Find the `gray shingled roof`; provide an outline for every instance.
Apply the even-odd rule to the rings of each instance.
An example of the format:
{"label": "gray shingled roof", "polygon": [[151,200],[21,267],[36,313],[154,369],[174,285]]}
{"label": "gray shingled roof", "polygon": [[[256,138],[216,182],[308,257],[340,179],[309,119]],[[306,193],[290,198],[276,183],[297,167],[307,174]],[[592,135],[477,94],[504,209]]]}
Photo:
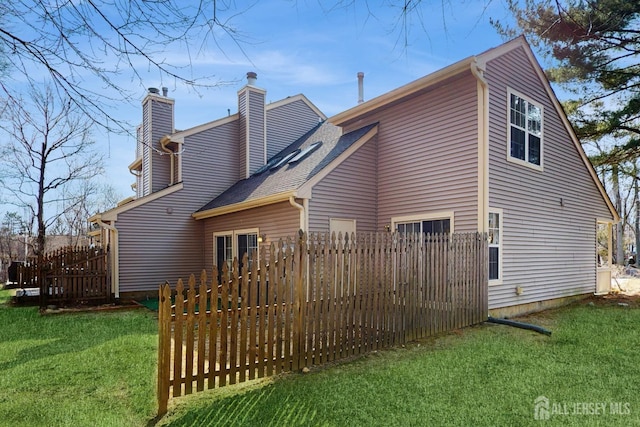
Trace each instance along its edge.
{"label": "gray shingled roof", "polygon": [[377,124],[372,124],[341,136],[342,129],[325,121],[313,129],[269,160],[276,160],[299,149],[303,150],[307,147],[320,141],[321,145],[307,156],[294,163],[286,163],[276,169],[268,169],[261,173],[255,173],[248,178],[237,182],[224,192],[201,208],[197,212],[205,211],[247,201],[259,199],[288,191],[293,191],[299,188],[324,168]]}

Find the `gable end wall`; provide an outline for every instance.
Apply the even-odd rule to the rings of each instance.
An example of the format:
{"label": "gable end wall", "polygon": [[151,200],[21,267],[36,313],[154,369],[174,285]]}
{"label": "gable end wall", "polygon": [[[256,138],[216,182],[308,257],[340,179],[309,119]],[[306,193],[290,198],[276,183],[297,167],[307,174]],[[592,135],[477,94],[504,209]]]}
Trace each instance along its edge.
{"label": "gable end wall", "polygon": [[[503,208],[503,229],[502,242],[503,280],[501,285],[489,285],[489,308],[496,308],[592,292],[595,290],[596,262],[595,238],[597,218],[612,218],[609,211],[544,88],[522,48],[518,48],[487,63],[486,75],[490,88],[490,153],[489,208]],[[543,172],[507,161],[507,87],[528,97],[544,107],[543,128]],[[515,287],[522,287],[523,295],[516,295]]]}

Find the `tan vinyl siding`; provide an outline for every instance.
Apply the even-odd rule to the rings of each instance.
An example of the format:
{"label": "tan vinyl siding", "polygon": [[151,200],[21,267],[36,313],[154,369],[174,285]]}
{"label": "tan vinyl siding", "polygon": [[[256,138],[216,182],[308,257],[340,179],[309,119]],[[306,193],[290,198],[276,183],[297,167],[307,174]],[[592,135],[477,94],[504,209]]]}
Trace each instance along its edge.
{"label": "tan vinyl siding", "polygon": [[294,142],[319,123],[319,117],[303,100],[296,100],[296,101],[267,110],[267,158],[270,158]]}
{"label": "tan vinyl siding", "polygon": [[[143,125],[141,125],[136,128],[136,160],[139,158],[143,158],[144,153],[143,136]],[[135,182],[136,186],[135,190],[136,194],[136,198],[142,197],[144,194],[144,187],[143,178],[142,167],[140,171],[136,171]]]}
{"label": "tan vinyl siding", "polygon": [[149,117],[150,117],[150,104],[146,103],[143,106],[142,142],[142,178],[141,176],[142,183],[141,196],[145,196],[151,194],[151,176],[152,172],[151,163],[152,162],[151,137],[150,131],[151,125]]}
{"label": "tan vinyl siding", "polygon": [[151,111],[150,144],[156,149],[151,152],[153,168],[152,166],[152,193],[167,187],[171,182],[171,177],[170,156],[159,154],[164,152],[161,150],[160,139],[164,136],[173,133],[173,104],[167,100],[163,100],[152,98],[147,102],[151,102]]}
{"label": "tan vinyl siding", "polygon": [[224,191],[237,181],[237,167],[239,154],[237,149],[238,133],[238,122],[234,121],[185,137],[184,150],[182,157],[182,172],[185,188],[195,193],[200,204],[194,210],[198,209]]}
{"label": "tan vinyl siding", "polygon": [[173,283],[179,278],[200,270],[203,264],[201,241],[202,225],[190,217],[192,210],[188,201],[187,193],[182,190],[146,204],[119,215],[116,225],[119,231],[120,279],[120,292],[150,291],[152,295],[159,285],[167,280]]}
{"label": "tan vinyl siding", "polygon": [[238,145],[238,171],[237,180],[244,179],[247,177],[247,109],[247,91],[245,90],[238,95],[239,107],[238,111],[239,116],[238,125],[238,137],[237,141]]}
{"label": "tan vinyl siding", "polygon": [[198,273],[204,266],[203,223],[192,218],[191,214],[232,185],[237,180],[237,143],[238,129],[237,122],[233,121],[186,137],[182,157],[184,186],[182,190],[119,214],[115,225],[119,229],[120,275],[120,292],[147,291],[156,291],[158,284],[168,280],[174,282],[179,277],[186,277],[191,273]]}
{"label": "tan vinyl siding", "polygon": [[249,123],[250,153],[249,160],[250,166],[249,174],[253,173],[265,164],[265,97],[263,93],[251,91],[249,94],[250,102]]}
{"label": "tan vinyl siding", "polygon": [[207,270],[211,271],[214,260],[214,249],[213,234],[220,232],[258,228],[260,234],[266,235],[266,242],[260,243],[261,247],[288,237],[295,237],[299,228],[300,220],[299,211],[293,207],[287,202],[283,202],[258,208],[210,218],[203,220],[204,226],[204,243],[204,251],[205,263]]}
{"label": "tan vinyl siding", "polygon": [[376,231],[377,214],[377,142],[375,138],[361,147],[321,181],[313,187],[312,198],[309,202],[309,232],[329,232],[330,218],[355,219],[357,231]]}
{"label": "tan vinyl siding", "polygon": [[[502,251],[503,273],[502,284],[489,286],[489,308],[497,308],[595,291],[596,266],[595,237],[597,218],[612,218],[607,207],[544,88],[521,47],[488,63],[486,77],[490,85],[490,156],[489,207],[503,209]],[[507,161],[507,87],[526,96],[543,107],[543,172]],[[518,285],[524,289],[521,296],[516,295],[515,289]]]}
{"label": "tan vinyl siding", "polygon": [[368,123],[379,121],[378,148],[378,230],[383,229],[390,221],[392,217],[445,211],[455,211],[455,231],[468,232],[477,231],[477,173],[478,167],[477,94],[476,79],[468,72],[449,79],[401,103],[390,106],[367,116],[349,127],[356,128]]}

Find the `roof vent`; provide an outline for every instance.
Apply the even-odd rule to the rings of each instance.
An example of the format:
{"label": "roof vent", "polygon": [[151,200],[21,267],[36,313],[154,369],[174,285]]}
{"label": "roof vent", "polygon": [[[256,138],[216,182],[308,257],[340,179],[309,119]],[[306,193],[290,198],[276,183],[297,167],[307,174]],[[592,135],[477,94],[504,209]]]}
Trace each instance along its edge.
{"label": "roof vent", "polygon": [[247,72],[247,84],[250,85],[255,86],[257,79],[257,74],[254,72]]}
{"label": "roof vent", "polygon": [[148,93],[153,94],[159,94],[159,89],[154,87],[150,87],[149,89],[148,87]]}
{"label": "roof vent", "polygon": [[363,85],[364,74],[363,72],[359,72],[357,73],[358,83],[358,102],[359,104],[364,102]]}
{"label": "roof vent", "polygon": [[168,95],[168,87],[162,87],[162,93],[164,97],[167,97]]}

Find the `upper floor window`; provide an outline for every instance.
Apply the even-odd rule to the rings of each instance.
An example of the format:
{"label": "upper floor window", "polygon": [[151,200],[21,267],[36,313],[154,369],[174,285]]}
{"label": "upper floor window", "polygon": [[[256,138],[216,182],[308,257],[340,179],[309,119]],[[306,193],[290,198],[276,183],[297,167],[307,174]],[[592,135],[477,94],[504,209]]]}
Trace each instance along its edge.
{"label": "upper floor window", "polygon": [[543,111],[542,107],[527,99],[510,91],[509,96],[509,160],[520,162],[538,169],[542,168],[543,143],[542,132],[543,128],[542,123]]}

